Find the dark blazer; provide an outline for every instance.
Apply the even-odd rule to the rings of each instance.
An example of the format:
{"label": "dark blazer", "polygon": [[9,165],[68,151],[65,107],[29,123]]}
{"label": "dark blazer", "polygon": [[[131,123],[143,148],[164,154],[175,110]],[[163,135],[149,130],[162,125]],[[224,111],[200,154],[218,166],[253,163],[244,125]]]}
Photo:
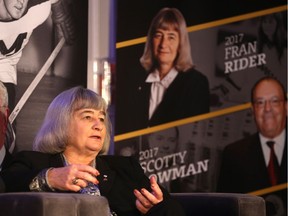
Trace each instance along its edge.
{"label": "dark blazer", "polygon": [[[145,175],[139,163],[133,157],[109,156],[97,156],[96,161],[96,165],[101,175],[97,177],[101,194],[107,198],[111,209],[116,212],[118,216],[141,215],[137,209],[135,203],[136,199],[133,193],[133,189],[139,189],[144,187],[150,190],[150,184],[149,180]],[[1,176],[5,183],[7,192],[12,192],[29,191],[29,185],[32,180],[42,169],[50,167],[64,167],[63,162],[60,154],[46,154],[38,152],[28,151],[24,151],[17,154],[15,158],[12,162],[9,167],[1,172]],[[172,199],[166,190],[162,189],[164,196],[164,201],[152,208],[147,215],[176,215],[185,215],[182,209],[177,202]]]}
{"label": "dark blazer", "polygon": [[8,166],[8,164],[12,161],[13,157],[12,155],[4,145],[5,151],[5,155],[3,160],[1,166],[2,167],[4,168]]}
{"label": "dark blazer", "polygon": [[[224,150],[222,156],[222,164],[221,166],[218,184],[218,192],[235,192],[246,193],[266,188],[271,186],[269,180],[269,176],[262,150],[259,135],[258,133],[232,144],[228,145]],[[278,183],[283,183],[287,182],[287,138],[286,138],[284,151],[282,160],[280,166],[280,182]]]}
{"label": "dark blazer", "polygon": [[197,115],[209,112],[210,101],[209,84],[207,77],[195,69],[191,69],[185,72],[179,72],[178,74],[165,93],[163,99],[154,113],[151,119],[149,121],[149,104],[151,87],[151,83],[145,83],[146,77],[143,81],[132,94],[132,98],[130,98],[132,102],[131,109],[127,110],[127,117],[119,126],[121,132],[127,132],[142,129],[149,127]]}

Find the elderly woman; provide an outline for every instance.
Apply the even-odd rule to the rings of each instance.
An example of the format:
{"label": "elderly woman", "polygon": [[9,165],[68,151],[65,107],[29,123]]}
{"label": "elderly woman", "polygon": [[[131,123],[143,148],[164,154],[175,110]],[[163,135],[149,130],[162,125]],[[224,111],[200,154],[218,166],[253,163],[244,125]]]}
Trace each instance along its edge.
{"label": "elderly woman", "polygon": [[196,70],[193,64],[191,54],[191,49],[188,36],[186,23],[184,18],[179,10],[175,8],[163,8],[153,19],[149,29],[146,43],[143,55],[140,59],[141,64],[147,72],[147,76],[141,85],[139,85],[135,98],[137,108],[134,109],[137,116],[134,129],[139,129],[185,118],[209,112],[209,84],[207,78],[203,74]]}
{"label": "elderly woman", "polygon": [[25,151],[18,153],[8,168],[2,171],[1,176],[5,182],[7,191],[45,191],[85,193],[92,195],[103,195],[108,199],[111,210],[118,215],[173,215],[176,211],[181,213],[182,209],[172,200],[167,192],[159,186],[154,178],[148,179],[137,161],[131,157],[126,157],[102,155],[108,150],[110,139],[110,133],[111,127],[105,101],[98,95],[92,91],[81,87],[75,87],[61,93],[53,100],[48,109],[43,123],[35,139],[33,147],[35,151]]}

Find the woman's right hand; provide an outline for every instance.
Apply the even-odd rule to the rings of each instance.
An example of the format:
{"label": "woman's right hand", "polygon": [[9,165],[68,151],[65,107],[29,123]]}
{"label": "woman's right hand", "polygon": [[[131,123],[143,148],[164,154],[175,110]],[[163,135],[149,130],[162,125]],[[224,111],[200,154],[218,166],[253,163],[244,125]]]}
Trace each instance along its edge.
{"label": "woman's right hand", "polygon": [[150,183],[151,191],[146,190],[148,189],[142,188],[140,191],[136,189],[134,190],[134,194],[136,197],[136,207],[142,214],[146,214],[153,206],[163,201],[163,194],[154,176],[153,175],[150,179]]}
{"label": "woman's right hand", "polygon": [[77,192],[78,191],[82,188],[86,187],[88,181],[97,184],[99,183],[96,177],[100,174],[98,170],[88,165],[73,164],[63,167],[50,169],[47,174],[47,182],[48,180],[50,186],[54,189],[65,191],[73,191]]}

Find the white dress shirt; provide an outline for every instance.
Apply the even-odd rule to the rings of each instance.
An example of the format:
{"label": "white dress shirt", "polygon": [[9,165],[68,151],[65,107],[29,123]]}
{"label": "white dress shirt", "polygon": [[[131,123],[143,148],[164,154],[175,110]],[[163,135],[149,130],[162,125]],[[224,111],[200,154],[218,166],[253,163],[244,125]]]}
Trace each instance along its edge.
{"label": "white dress shirt", "polygon": [[266,165],[267,167],[269,162],[270,156],[270,149],[268,145],[265,143],[268,141],[273,141],[275,142],[274,146],[274,150],[277,158],[278,164],[281,165],[281,163],[284,151],[285,143],[285,141],[286,129],[284,129],[279,136],[276,137],[272,139],[264,137],[261,133],[259,133],[261,145],[265,160]]}
{"label": "white dress shirt", "polygon": [[178,71],[174,68],[172,68],[165,77],[161,80],[160,81],[159,71],[157,70],[149,74],[146,80],[147,83],[152,83],[151,88],[150,98],[149,105],[149,119],[151,118],[154,112],[162,100],[165,92],[166,92],[167,89],[176,77],[178,73]]}

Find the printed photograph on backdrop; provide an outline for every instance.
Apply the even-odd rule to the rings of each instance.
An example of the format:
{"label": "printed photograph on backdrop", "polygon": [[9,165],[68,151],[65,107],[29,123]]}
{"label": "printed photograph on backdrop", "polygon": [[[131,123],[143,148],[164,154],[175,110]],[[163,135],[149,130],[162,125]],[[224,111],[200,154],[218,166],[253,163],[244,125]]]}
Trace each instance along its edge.
{"label": "printed photograph on backdrop", "polygon": [[252,134],[256,132],[256,127],[253,121],[253,117],[250,110],[245,110],[240,112],[205,120],[179,126],[173,127],[122,141],[116,142],[115,147],[115,154],[125,156],[133,156],[137,158],[145,172],[148,176],[155,175],[161,184],[171,192],[211,192],[217,190],[217,182],[221,161],[221,155],[225,146],[229,144]]}
{"label": "printed photograph on backdrop", "polygon": [[202,114],[209,112],[209,83],[205,73],[200,71],[195,67],[191,52],[193,52],[193,46],[191,47],[185,19],[180,11],[176,8],[162,8],[155,16],[152,20],[147,34],[147,38],[142,56],[139,59],[139,63],[142,68],[138,71],[139,77],[144,74],[143,79],[138,82],[133,84],[135,88],[132,87],[129,93],[130,100],[124,104],[118,104],[120,110],[122,105],[126,107],[125,112],[116,114],[116,133],[125,132],[129,132],[189,117]]}
{"label": "printed photograph on backdrop", "polygon": [[0,50],[0,81],[4,83],[8,91],[9,99],[10,121],[13,126],[16,140],[15,151],[31,149],[32,143],[35,135],[44,117],[45,112],[49,104],[56,95],[67,88],[77,84],[86,85],[86,39],[80,35],[86,35],[85,23],[88,21],[83,19],[82,12],[87,13],[87,3],[81,3],[81,7],[76,1],[68,0],[27,0],[19,1],[13,0],[9,1],[5,0],[1,2],[0,39],[1,43]]}
{"label": "printed photograph on backdrop", "polygon": [[[167,126],[159,122],[154,125],[143,126],[143,110],[149,108],[148,104],[144,105],[135,99],[138,104],[118,102],[118,112],[116,106],[116,135],[136,130],[136,134],[120,140],[115,143],[115,154],[124,155],[132,155],[138,158],[145,172],[149,176],[154,175],[161,184],[171,192],[218,192],[253,193],[257,191],[268,203],[267,215],[286,215],[287,189],[285,184],[287,180],[287,117],[287,18],[286,11],[282,11],[237,21],[188,32],[191,55],[195,68],[207,78],[209,85],[209,113],[209,117],[176,126]],[[267,115],[282,117],[276,120],[281,122],[281,127],[274,137],[279,140],[280,146],[278,150],[278,164],[281,168],[277,183],[270,182],[268,169],[270,149],[266,145],[264,157],[259,142],[254,142],[261,132],[259,128],[264,105],[267,108]],[[232,168],[238,166],[236,154],[228,157],[226,147],[242,141],[251,144],[252,149],[248,148],[246,144],[231,152],[246,152],[247,157],[255,158],[249,162],[244,156],[240,156],[251,169],[247,169],[247,173],[236,181],[237,168],[233,172],[228,169],[230,160]],[[251,91],[257,81],[265,77],[269,77],[268,85],[263,88],[268,89],[275,95],[268,95],[263,91],[254,91],[262,93],[256,98],[251,97]],[[134,56],[128,53],[137,50],[140,57],[143,49],[147,49],[146,44],[137,44],[134,48],[130,47],[119,51],[121,60],[125,62],[125,56]],[[132,98],[138,86],[127,78],[119,80],[131,87],[126,96]],[[176,123],[166,114],[177,106],[177,102],[165,109],[167,123]],[[152,100],[151,94],[152,90],[147,88],[144,95]],[[151,129],[155,128],[155,132],[143,132],[137,129]],[[144,73],[138,73],[142,80],[148,80]],[[255,176],[261,168],[261,178]],[[186,98],[186,102],[193,105],[193,101]],[[266,188],[271,188],[272,192],[267,193]],[[246,108],[236,109],[244,104]],[[222,184],[227,186],[232,188],[222,188]],[[216,115],[221,109],[224,113]],[[137,91],[143,91],[143,85]],[[141,70],[133,70],[134,74]],[[177,94],[178,99],[181,100],[181,96]],[[234,177],[228,174],[236,173]],[[169,93],[168,88],[164,95]],[[252,155],[256,150],[258,154]],[[231,181],[235,176],[235,182]],[[262,98],[259,102],[258,97]],[[226,169],[227,173],[223,174]]]}
{"label": "printed photograph on backdrop", "polygon": [[[144,61],[148,51],[152,52],[152,40],[150,35],[153,30],[153,20],[147,34],[146,42],[118,50],[117,61],[118,70],[117,85],[119,89],[116,93],[116,101],[117,99],[115,130],[116,135],[125,133],[153,126],[202,114],[245,103],[250,102],[250,90],[255,82],[262,76],[275,76],[287,89],[287,43],[286,12],[279,12],[218,26],[188,32],[192,68],[197,71],[194,76],[189,73],[182,73],[173,66],[174,70],[161,80],[157,76],[157,68],[145,66],[149,71],[143,69]],[[123,96],[130,100],[122,100]],[[201,108],[201,112],[196,110]],[[201,100],[197,99],[197,95]]]}
{"label": "printed photograph on backdrop", "polygon": [[[215,101],[218,97],[218,106],[225,106],[225,104],[236,104],[248,102],[250,99],[250,90],[257,79],[263,76],[272,76],[276,78],[287,88],[287,38],[286,17],[286,12],[270,14],[260,17],[226,25],[218,28],[216,37],[217,43],[216,47],[215,82],[219,84],[211,88]],[[216,100],[214,105],[217,105]]]}

